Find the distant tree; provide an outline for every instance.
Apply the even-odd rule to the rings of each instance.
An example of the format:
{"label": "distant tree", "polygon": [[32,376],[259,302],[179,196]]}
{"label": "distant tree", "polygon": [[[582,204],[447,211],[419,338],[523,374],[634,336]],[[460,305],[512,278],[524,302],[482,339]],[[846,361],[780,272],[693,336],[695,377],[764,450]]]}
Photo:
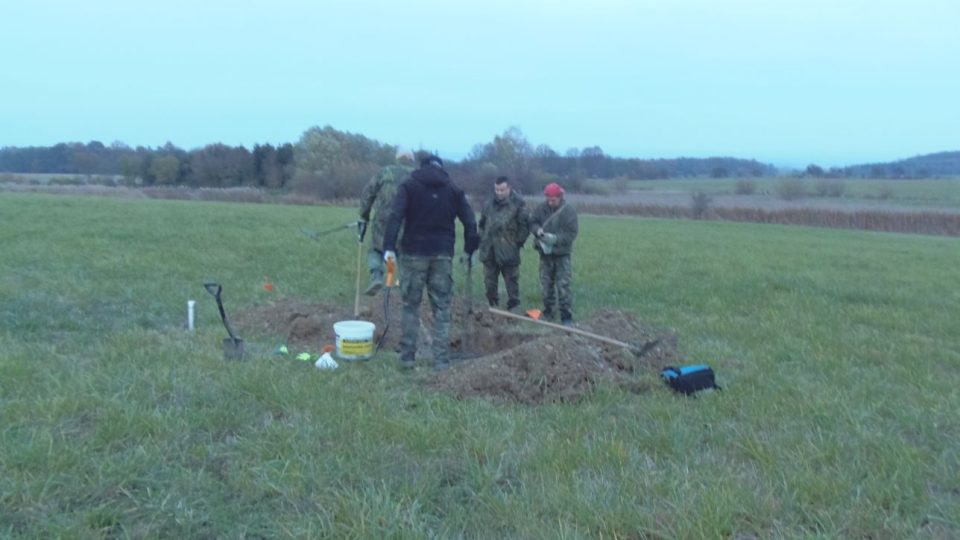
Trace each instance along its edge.
{"label": "distant tree", "polygon": [[710,178],[725,178],[729,177],[729,171],[724,167],[714,167],[710,172]]}
{"label": "distant tree", "polygon": [[805,170],[805,175],[817,178],[821,178],[825,176],[824,169],[816,164],[809,164]]}
{"label": "distant tree", "polygon": [[750,179],[741,179],[736,181],[734,193],[738,195],[749,195],[755,193],[756,189],[756,182]]}
{"label": "distant tree", "polygon": [[386,145],[359,135],[339,131],[328,125],[322,128],[314,127],[307,130],[294,148],[294,155],[296,168],[292,182],[296,191],[315,194],[327,198],[357,197],[371,176],[381,167],[395,161],[396,146]]}
{"label": "distant tree", "polygon": [[212,187],[229,187],[252,184],[254,176],[253,169],[253,160],[251,154],[243,147],[234,148],[223,144],[219,143],[205,146],[201,149],[190,152],[189,159],[190,182],[194,185]]}
{"label": "distant tree", "polygon": [[790,201],[800,199],[804,197],[807,191],[805,182],[800,178],[784,178],[777,184],[777,193],[781,199]]}
{"label": "distant tree", "polygon": [[119,160],[119,172],[124,178],[127,183],[133,183],[137,178],[141,177],[141,171],[143,163],[143,157],[133,152],[124,154]]}
{"label": "distant tree", "polygon": [[712,202],[712,198],[702,191],[696,191],[691,194],[691,210],[694,219],[704,219],[708,217],[710,212],[710,205]]}
{"label": "distant tree", "polygon": [[175,155],[162,155],[154,158],[150,165],[150,175],[154,180],[156,184],[165,185],[173,185],[177,183],[179,179],[180,167],[180,161]]}
{"label": "distant tree", "polygon": [[520,129],[516,127],[510,127],[502,134],[495,136],[492,142],[482,145],[475,145],[468,159],[478,164],[491,164],[495,166],[499,174],[508,176],[512,183],[523,190],[530,186],[533,176],[533,169],[534,149],[524,136]]}
{"label": "distant tree", "polygon": [[589,177],[602,178],[606,178],[611,176],[611,172],[607,166],[607,159],[602,149],[598,146],[584,148],[580,154],[580,165]]}

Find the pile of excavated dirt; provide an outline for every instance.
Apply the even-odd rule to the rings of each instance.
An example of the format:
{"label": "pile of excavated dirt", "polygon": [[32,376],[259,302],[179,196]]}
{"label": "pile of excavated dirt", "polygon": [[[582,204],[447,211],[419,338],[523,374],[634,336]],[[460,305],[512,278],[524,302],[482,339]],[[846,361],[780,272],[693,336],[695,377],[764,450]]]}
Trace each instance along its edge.
{"label": "pile of excavated dirt", "polygon": [[[657,339],[657,344],[641,357],[622,347],[537,324],[491,314],[479,303],[473,313],[468,314],[465,306],[455,300],[451,312],[450,349],[454,364],[450,369],[418,378],[424,387],[460,398],[481,397],[495,402],[531,404],[578,400],[600,382],[616,384],[634,392],[648,391],[652,386],[651,377],[639,378],[640,373],[656,374],[665,366],[679,363],[676,336],[671,332],[645,325],[630,313],[618,310],[603,310],[576,324],[576,328],[637,345]],[[363,298],[359,317],[354,317],[353,306],[310,303],[290,298],[283,298],[253,307],[237,314],[233,321],[241,333],[271,336],[286,343],[291,352],[304,351],[317,352],[325,345],[334,345],[333,323],[357,318],[376,324],[374,339],[378,342],[387,329],[382,351],[397,351],[400,336],[401,304],[398,291],[394,291],[390,299],[389,329],[384,311],[383,297]],[[430,330],[433,320],[426,300],[421,309],[422,324],[418,344],[418,365],[430,367]]]}

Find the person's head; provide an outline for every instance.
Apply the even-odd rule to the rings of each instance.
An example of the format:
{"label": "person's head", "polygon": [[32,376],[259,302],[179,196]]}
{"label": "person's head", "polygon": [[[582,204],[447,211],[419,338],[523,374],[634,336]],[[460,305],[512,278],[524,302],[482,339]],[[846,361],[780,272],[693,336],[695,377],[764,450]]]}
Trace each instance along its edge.
{"label": "person's head", "polygon": [[546,199],[546,203],[552,208],[556,208],[561,205],[564,193],[565,193],[563,189],[559,184],[552,182],[547,185],[544,189],[544,194]]}
{"label": "person's head", "polygon": [[414,156],[412,152],[408,150],[398,148],[396,155],[396,160],[398,164],[405,165],[413,165],[414,161]]}
{"label": "person's head", "polygon": [[428,154],[421,159],[420,164],[420,168],[433,167],[443,169],[443,161],[437,156],[432,154]]}
{"label": "person's head", "polygon": [[496,200],[504,200],[509,196],[511,192],[511,188],[507,177],[503,176],[499,176],[495,181],[494,189],[495,193]]}

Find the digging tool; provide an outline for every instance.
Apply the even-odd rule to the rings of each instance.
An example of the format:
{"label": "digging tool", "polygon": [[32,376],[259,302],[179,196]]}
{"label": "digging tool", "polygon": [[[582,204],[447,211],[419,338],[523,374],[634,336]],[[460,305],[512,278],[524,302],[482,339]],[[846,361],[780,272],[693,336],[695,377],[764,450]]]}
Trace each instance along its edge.
{"label": "digging tool", "polygon": [[363,242],[367,228],[367,221],[361,221],[356,222],[358,236],[357,269],[355,295],[354,316],[355,318],[359,317],[360,286],[361,284],[362,252]]}
{"label": "digging tool", "polygon": [[471,254],[467,254],[465,257],[466,273],[465,291],[467,311],[468,315],[473,313],[472,277],[473,259]]}
{"label": "digging tool", "polygon": [[526,321],[590,338],[627,349],[638,356],[642,356],[648,352],[659,343],[659,339],[649,340],[641,344],[630,343],[621,341],[577,328],[554,323],[516,314],[491,307],[487,310],[493,314],[500,316]]}
{"label": "digging tool", "polygon": [[463,360],[475,357],[472,349],[473,333],[474,333],[472,316],[474,312],[473,305],[472,282],[472,277],[473,259],[472,255],[464,254],[460,260],[465,268],[464,297],[465,299],[465,312],[462,317],[463,323],[461,341],[461,349],[460,354],[456,356],[458,360]]}
{"label": "digging tool", "polygon": [[390,319],[390,311],[389,306],[390,292],[394,284],[395,270],[395,259],[391,258],[386,261],[386,276],[384,285],[385,289],[384,296],[384,319],[385,323],[383,332],[376,345],[374,354],[378,353],[386,337],[389,329]]}
{"label": "digging tool", "polygon": [[221,296],[222,288],[220,284],[213,282],[204,283],[205,289],[215,298],[222,321],[230,337],[223,340],[223,346],[224,356],[226,360],[239,360],[243,358],[244,350],[243,340],[235,335],[227,317],[224,309]]}
{"label": "digging tool", "polygon": [[327,235],[344,230],[356,227],[360,228],[362,223],[365,232],[365,222],[361,221],[352,221],[352,222],[319,232],[300,227],[302,233],[312,240],[319,242],[321,238]]}

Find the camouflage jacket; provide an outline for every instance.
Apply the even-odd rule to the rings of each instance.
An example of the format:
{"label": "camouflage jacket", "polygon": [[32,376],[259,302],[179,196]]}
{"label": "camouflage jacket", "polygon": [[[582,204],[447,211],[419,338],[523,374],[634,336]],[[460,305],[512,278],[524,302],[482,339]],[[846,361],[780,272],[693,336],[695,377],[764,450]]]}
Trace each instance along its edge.
{"label": "camouflage jacket", "polygon": [[[551,255],[568,255],[572,253],[572,245],[578,234],[579,227],[576,209],[569,203],[564,200],[561,205],[555,210],[548,205],[545,201],[539,204],[531,213],[529,225],[531,233],[535,235],[538,228],[542,227],[545,232],[555,234],[558,238],[551,251]],[[544,254],[539,242],[534,242],[537,252]]]}
{"label": "camouflage jacket", "polygon": [[369,232],[371,247],[382,251],[384,234],[391,209],[392,202],[399,184],[406,180],[414,168],[402,165],[391,165],[383,168],[365,186],[360,197],[360,218],[369,222],[372,211],[373,217]]}
{"label": "camouflage jacket", "polygon": [[482,210],[479,226],[481,238],[478,255],[480,261],[489,264],[497,264],[507,266],[520,264],[520,249],[529,234],[528,216],[524,200],[515,192],[511,192],[508,198],[501,201],[494,198],[487,203]]}

